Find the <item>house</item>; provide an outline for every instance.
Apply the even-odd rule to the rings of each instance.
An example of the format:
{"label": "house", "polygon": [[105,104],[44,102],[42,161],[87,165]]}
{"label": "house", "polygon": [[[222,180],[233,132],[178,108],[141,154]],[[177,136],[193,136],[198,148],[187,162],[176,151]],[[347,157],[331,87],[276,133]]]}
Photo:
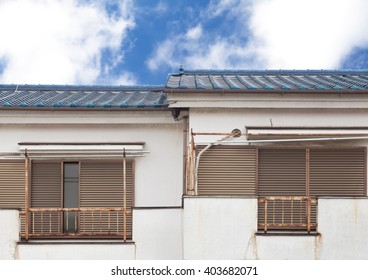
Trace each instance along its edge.
{"label": "house", "polygon": [[0,236],[1,258],[26,259],[87,259],[91,258],[104,259],[368,259],[366,236],[368,228],[367,173],[368,117],[368,71],[361,70],[337,71],[318,70],[212,71],[205,70],[187,71],[181,68],[178,73],[170,74],[164,87],[40,86],[0,85],[1,152],[0,157],[0,222],[5,229]]}

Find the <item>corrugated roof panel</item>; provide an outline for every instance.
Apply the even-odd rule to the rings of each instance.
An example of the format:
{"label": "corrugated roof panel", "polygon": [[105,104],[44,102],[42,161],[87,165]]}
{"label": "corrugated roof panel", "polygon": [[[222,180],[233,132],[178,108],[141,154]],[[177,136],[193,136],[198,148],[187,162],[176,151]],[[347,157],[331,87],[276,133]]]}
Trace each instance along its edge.
{"label": "corrugated roof panel", "polygon": [[30,107],[41,108],[45,107],[58,108],[163,108],[168,106],[166,96],[159,87],[128,87],[116,86],[112,87],[104,86],[73,86],[35,85],[13,86],[13,88],[8,85],[0,85],[0,107],[6,108],[9,107],[22,107],[26,108]]}
{"label": "corrugated roof panel", "polygon": [[250,78],[257,84],[258,84],[261,89],[266,89],[270,90],[271,89],[275,89],[274,86],[272,86],[266,79],[265,80],[263,76],[257,75],[258,76],[254,75],[251,75]]}
{"label": "corrugated roof panel", "polygon": [[230,87],[232,89],[243,89],[245,88],[244,84],[241,83],[235,75],[231,75],[227,76],[225,74],[223,77],[224,79]]}
{"label": "corrugated roof panel", "polygon": [[196,88],[196,85],[194,76],[183,76],[181,80],[180,81],[179,87],[182,88]]}
{"label": "corrugated roof panel", "polygon": [[226,82],[221,75],[212,75],[214,76],[209,76],[210,81],[212,82],[214,90],[215,89],[228,89],[230,88],[228,84]]}
{"label": "corrugated roof panel", "polygon": [[332,82],[333,83],[334,83],[342,88],[350,88],[352,87],[351,83],[347,82],[346,80],[341,77],[335,76],[336,75],[332,75],[330,76],[326,76],[325,78]]}
{"label": "corrugated roof panel", "polygon": [[[271,91],[276,90],[345,90],[364,90],[368,89],[368,70],[206,70],[186,71],[182,70],[179,74],[170,75],[165,88],[180,88],[180,84],[183,79],[186,89],[202,89],[225,90],[231,89],[236,90],[242,89],[247,90],[267,90]],[[193,79],[196,83],[189,83],[187,79]]]}
{"label": "corrugated roof panel", "polygon": [[294,79],[287,75],[278,75],[277,78],[278,78],[280,82],[284,83],[285,85],[291,89],[305,89],[308,87],[305,85],[303,85],[299,83]]}
{"label": "corrugated roof panel", "polygon": [[168,78],[166,85],[166,87],[171,88],[177,88],[179,87],[180,79],[181,81],[181,76],[177,75],[170,75]]}
{"label": "corrugated roof panel", "polygon": [[195,77],[198,90],[199,89],[212,89],[213,87],[213,86],[207,75],[196,75]]}
{"label": "corrugated roof panel", "polygon": [[257,89],[257,84],[255,83],[254,82],[249,76],[245,76],[239,75],[237,77],[239,81],[243,83],[247,89]]}
{"label": "corrugated roof panel", "polygon": [[294,86],[288,83],[283,82],[279,77],[280,76],[275,76],[271,75],[273,76],[264,76],[265,81],[266,80],[277,88],[285,90],[288,90],[292,88],[296,88]]}

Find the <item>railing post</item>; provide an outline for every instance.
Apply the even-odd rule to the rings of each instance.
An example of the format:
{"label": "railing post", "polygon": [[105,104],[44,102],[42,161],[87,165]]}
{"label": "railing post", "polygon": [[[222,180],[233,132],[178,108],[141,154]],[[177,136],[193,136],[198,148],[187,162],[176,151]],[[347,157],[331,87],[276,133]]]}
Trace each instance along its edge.
{"label": "railing post", "polygon": [[268,224],[267,215],[268,214],[267,211],[268,206],[267,208],[268,201],[266,197],[264,200],[265,209],[264,210],[265,214],[264,229],[264,233],[267,233],[267,222]]}
{"label": "railing post", "polygon": [[311,199],[309,195],[307,198],[307,230],[308,234],[310,233],[311,229],[311,222],[310,218],[311,212]]}
{"label": "railing post", "polygon": [[79,212],[75,211],[74,212],[74,234],[77,235],[77,213]]}
{"label": "railing post", "polygon": [[28,154],[26,149],[25,151],[25,238],[27,242],[29,238],[29,159]]}

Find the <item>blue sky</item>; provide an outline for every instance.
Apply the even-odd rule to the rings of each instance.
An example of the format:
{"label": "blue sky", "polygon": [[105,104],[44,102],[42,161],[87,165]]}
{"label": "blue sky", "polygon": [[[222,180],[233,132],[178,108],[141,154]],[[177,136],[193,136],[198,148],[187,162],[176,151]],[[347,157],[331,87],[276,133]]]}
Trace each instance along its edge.
{"label": "blue sky", "polygon": [[368,0],[180,0],[0,0],[0,83],[13,84],[88,84],[159,85],[165,83],[168,73],[177,72],[180,64],[186,69],[335,69],[368,68]]}

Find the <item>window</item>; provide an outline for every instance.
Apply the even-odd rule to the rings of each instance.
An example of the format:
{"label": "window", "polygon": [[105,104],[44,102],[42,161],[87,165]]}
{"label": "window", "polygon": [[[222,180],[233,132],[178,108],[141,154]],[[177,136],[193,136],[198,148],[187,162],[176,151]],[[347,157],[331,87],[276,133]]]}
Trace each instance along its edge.
{"label": "window", "polygon": [[[133,161],[127,160],[126,165],[126,179],[124,176],[122,160],[83,160],[70,162],[64,161],[32,160],[31,169],[31,186],[30,199],[31,203],[30,220],[30,236],[38,237],[55,237],[68,235],[106,237],[121,236],[125,232],[126,237],[131,239],[132,231],[133,184]],[[124,198],[126,202],[127,213],[124,219]],[[124,179],[125,181],[125,195],[124,192]]]}
{"label": "window", "polygon": [[[258,193],[261,198],[258,210],[258,219],[259,229],[283,229],[288,230],[305,229],[308,224],[311,230],[316,229],[317,223],[317,203],[315,198],[321,196],[366,196],[366,148],[357,148],[259,148],[258,167]],[[265,204],[269,196],[273,198]],[[265,225],[266,213],[268,225]]]}
{"label": "window", "polygon": [[[63,208],[79,208],[79,163],[75,163],[65,162],[63,168],[64,166],[63,173]],[[73,232],[78,232],[78,217],[76,212],[64,212],[64,224],[63,229],[64,233]]]}

